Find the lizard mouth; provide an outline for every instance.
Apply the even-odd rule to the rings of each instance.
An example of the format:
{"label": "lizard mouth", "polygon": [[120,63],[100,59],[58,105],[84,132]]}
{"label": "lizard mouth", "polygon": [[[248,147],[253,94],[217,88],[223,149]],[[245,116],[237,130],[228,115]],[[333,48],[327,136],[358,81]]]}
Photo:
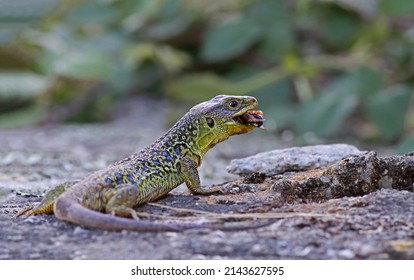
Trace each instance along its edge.
{"label": "lizard mouth", "polygon": [[259,128],[264,129],[263,125],[265,121],[263,112],[260,110],[252,110],[255,108],[246,108],[246,110],[244,110],[232,118],[233,121],[244,125],[250,125],[255,126]]}

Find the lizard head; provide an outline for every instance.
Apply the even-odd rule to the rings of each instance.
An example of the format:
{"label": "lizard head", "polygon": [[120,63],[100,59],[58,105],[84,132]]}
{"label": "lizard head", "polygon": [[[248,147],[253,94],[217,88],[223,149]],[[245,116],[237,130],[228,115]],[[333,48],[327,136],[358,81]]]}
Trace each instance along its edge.
{"label": "lizard head", "polygon": [[212,99],[194,106],[190,111],[197,119],[197,124],[198,136],[195,144],[201,152],[202,155],[215,145],[227,139],[233,135],[248,133],[257,127],[263,128],[262,127],[264,121],[262,112],[253,110],[258,107],[258,102],[254,97],[248,96],[236,96],[218,95]]}

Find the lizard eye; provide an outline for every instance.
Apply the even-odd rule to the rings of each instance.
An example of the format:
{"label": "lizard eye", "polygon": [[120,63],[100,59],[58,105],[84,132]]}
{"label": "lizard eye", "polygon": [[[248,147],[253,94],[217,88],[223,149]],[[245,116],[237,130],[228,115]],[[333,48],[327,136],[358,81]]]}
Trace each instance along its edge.
{"label": "lizard eye", "polygon": [[214,127],[215,124],[213,119],[208,117],[209,118],[206,118],[207,125],[211,128]]}
{"label": "lizard eye", "polygon": [[229,105],[231,108],[235,108],[240,104],[235,100],[234,100],[230,102]]}

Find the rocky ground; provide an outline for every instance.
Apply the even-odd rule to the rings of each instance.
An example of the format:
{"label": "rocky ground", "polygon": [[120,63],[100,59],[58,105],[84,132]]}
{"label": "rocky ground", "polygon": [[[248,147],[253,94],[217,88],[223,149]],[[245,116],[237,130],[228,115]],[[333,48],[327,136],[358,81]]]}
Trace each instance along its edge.
{"label": "rocky ground", "polygon": [[[261,152],[285,147],[270,133],[259,131],[233,138],[219,145],[207,154],[200,171],[203,185],[222,184],[224,193],[208,196],[194,196],[189,194],[185,187],[180,187],[170,195],[154,204],[142,207],[138,210],[148,213],[153,221],[197,222],[253,225],[268,224],[260,228],[238,231],[226,231],[203,229],[194,229],[182,232],[141,233],[127,232],[109,232],[83,228],[57,220],[54,216],[49,215],[15,219],[17,211],[33,202],[39,202],[42,194],[51,187],[61,182],[78,178],[107,165],[154,141],[166,128],[169,104],[162,101],[138,98],[121,105],[116,111],[114,121],[106,124],[84,125],[65,125],[7,130],[0,131],[0,259],[414,259],[414,194],[409,187],[393,188],[393,181],[384,181],[384,170],[391,170],[368,153],[362,158],[367,165],[349,169],[350,164],[363,162],[354,159],[327,169],[319,166],[319,171],[283,170],[283,175],[266,173],[262,170],[244,173],[245,178],[227,173],[226,168],[231,159],[244,157]],[[353,172],[351,176],[359,176],[357,181],[346,180],[346,188],[342,188],[341,178],[348,178],[340,170],[369,170],[379,176],[377,182],[366,172]],[[410,161],[405,161],[406,165],[397,170],[403,171],[410,167]],[[254,166],[257,162],[247,159],[247,166]]]}

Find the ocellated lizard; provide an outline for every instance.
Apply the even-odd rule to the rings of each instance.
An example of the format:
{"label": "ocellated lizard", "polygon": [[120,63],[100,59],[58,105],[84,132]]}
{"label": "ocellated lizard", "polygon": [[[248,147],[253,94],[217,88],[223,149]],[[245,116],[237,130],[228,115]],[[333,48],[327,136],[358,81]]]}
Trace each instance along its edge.
{"label": "ocellated lizard", "polygon": [[[207,194],[218,192],[218,188],[203,189],[200,185],[200,179],[197,169],[201,164],[202,158],[209,149],[233,135],[246,133],[263,124],[262,112],[253,110],[258,106],[257,100],[249,96],[230,96],[220,95],[208,101],[196,105],[186,114],[167,132],[152,144],[146,148],[104,169],[91,174],[80,181],[61,184],[47,193],[40,204],[26,208],[19,212],[16,217],[20,216],[26,213],[26,217],[33,215],[54,213],[58,219],[71,222],[82,226],[110,230],[155,231],[174,231],[192,228],[209,227],[198,224],[156,223],[139,219],[133,208],[155,200],[165,195],[180,184],[184,182],[193,194]],[[123,217],[132,217],[133,219]]]}

